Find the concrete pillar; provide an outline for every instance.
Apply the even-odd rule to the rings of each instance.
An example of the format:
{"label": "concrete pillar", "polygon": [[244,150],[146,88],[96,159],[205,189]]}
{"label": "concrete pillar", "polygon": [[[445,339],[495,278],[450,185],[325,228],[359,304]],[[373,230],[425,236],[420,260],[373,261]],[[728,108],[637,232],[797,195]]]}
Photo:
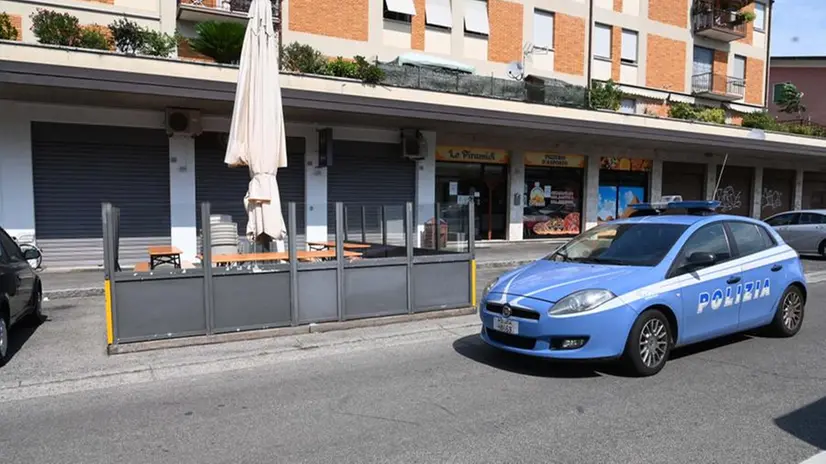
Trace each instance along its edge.
{"label": "concrete pillar", "polygon": [[524,154],[520,151],[511,151],[510,157],[508,186],[509,220],[507,235],[507,240],[512,241],[518,241],[523,239],[523,218],[525,202],[524,193],[525,176],[524,159]]}
{"label": "concrete pillar", "polygon": [[585,178],[585,185],[583,203],[585,223],[585,230],[589,230],[597,225],[598,209],[599,176],[600,166],[600,156],[596,155],[589,155],[587,159]]}
{"label": "concrete pillar", "polygon": [[793,209],[798,210],[803,208],[802,202],[803,198],[803,191],[804,169],[796,169],[794,192],[792,207]]}
{"label": "concrete pillar", "polygon": [[654,159],[652,162],[652,166],[649,178],[649,195],[650,201],[656,201],[660,200],[663,194],[662,189],[663,161],[659,159]]}
{"label": "concrete pillar", "polygon": [[712,162],[707,164],[706,173],[706,179],[705,192],[706,200],[715,200],[716,191],[715,191],[717,179],[717,164]]}
{"label": "concrete pillar", "polygon": [[197,233],[196,219],[200,211],[196,201],[195,152],[195,141],[193,137],[176,135],[169,138],[170,182],[170,206],[171,244],[182,251],[181,260],[194,261],[197,253]]}
{"label": "concrete pillar", "polygon": [[10,235],[16,237],[21,241],[35,241],[35,217],[32,163],[31,120],[24,112],[17,108],[15,103],[0,100],[0,223]]}
{"label": "concrete pillar", "polygon": [[763,173],[763,167],[755,167],[753,172],[752,201],[750,212],[750,216],[753,218],[760,219],[762,207],[762,195]]}
{"label": "concrete pillar", "polygon": [[[310,242],[322,242],[328,240],[329,234],[334,234],[332,230],[328,231],[327,176],[327,167],[318,167],[319,160],[318,145],[318,133],[316,127],[304,127],[290,132],[290,136],[300,136],[305,138],[305,212],[305,241]],[[301,235],[302,231],[298,230],[297,234]],[[333,158],[333,163],[337,162]]]}
{"label": "concrete pillar", "polygon": [[415,209],[417,226],[416,241],[418,247],[424,246],[421,242],[424,232],[425,222],[433,216],[435,202],[436,178],[436,154],[437,134],[434,132],[424,132],[423,130],[422,135],[426,142],[426,147],[425,158],[416,162],[416,202]]}

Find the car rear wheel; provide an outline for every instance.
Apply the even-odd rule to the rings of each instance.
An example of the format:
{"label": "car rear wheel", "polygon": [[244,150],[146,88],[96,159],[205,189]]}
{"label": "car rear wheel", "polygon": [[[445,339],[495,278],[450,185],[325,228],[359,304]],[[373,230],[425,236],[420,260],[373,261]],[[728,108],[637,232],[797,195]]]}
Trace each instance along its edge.
{"label": "car rear wheel", "polygon": [[673,342],[670,323],[664,314],[659,309],[651,309],[642,313],[637,319],[633,325],[626,344],[624,355],[625,364],[632,374],[638,376],[652,376],[662,370],[668,359]]}
{"label": "car rear wheel", "polygon": [[42,290],[39,285],[38,285],[32,295],[30,319],[36,324],[44,323],[47,319],[47,316],[43,313],[42,304],[43,297]]}
{"label": "car rear wheel", "polygon": [[802,292],[798,286],[789,286],[780,299],[774,318],[769,328],[772,335],[783,337],[790,337],[798,333],[803,323],[805,308],[805,300]]}

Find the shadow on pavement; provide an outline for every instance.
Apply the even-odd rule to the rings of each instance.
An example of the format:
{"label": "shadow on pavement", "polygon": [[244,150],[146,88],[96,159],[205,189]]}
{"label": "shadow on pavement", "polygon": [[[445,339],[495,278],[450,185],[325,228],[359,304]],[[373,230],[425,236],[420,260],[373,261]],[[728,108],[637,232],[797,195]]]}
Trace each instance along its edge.
{"label": "shadow on pavement", "polygon": [[25,320],[21,320],[10,329],[9,334],[9,343],[7,357],[7,363],[11,362],[16,354],[21,350],[26,343],[42,324],[34,321],[31,317],[27,317]]}
{"label": "shadow on pavement", "polygon": [[553,378],[585,378],[598,377],[602,375],[597,369],[608,374],[608,369],[603,369],[603,364],[581,363],[569,363],[536,358],[496,349],[485,344],[478,335],[470,335],[453,341],[453,349],[459,354],[473,361],[498,369],[517,374]]}
{"label": "shadow on pavement", "polygon": [[780,428],[791,435],[813,446],[818,449],[826,450],[826,397],[783,416],[779,417],[774,420],[775,424]]}
{"label": "shadow on pavement", "polygon": [[669,360],[674,360],[699,354],[755,338],[758,338],[755,333],[743,333],[735,334],[674,349],[670,355]]}

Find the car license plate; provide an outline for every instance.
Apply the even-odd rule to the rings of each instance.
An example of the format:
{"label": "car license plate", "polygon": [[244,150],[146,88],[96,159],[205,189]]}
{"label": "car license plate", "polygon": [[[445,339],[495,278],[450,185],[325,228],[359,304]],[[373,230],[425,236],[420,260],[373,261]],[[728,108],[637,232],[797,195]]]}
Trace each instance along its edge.
{"label": "car license plate", "polygon": [[518,321],[505,319],[497,317],[495,317],[493,321],[493,328],[498,331],[514,335],[518,334]]}

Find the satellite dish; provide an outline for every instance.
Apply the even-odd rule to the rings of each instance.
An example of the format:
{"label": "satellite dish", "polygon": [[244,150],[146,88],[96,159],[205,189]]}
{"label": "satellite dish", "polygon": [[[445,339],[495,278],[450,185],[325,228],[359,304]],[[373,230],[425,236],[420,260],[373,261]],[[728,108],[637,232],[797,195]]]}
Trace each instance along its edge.
{"label": "satellite dish", "polygon": [[522,63],[515,61],[512,62],[507,65],[507,74],[512,78],[517,80],[521,80],[523,78],[524,70]]}

